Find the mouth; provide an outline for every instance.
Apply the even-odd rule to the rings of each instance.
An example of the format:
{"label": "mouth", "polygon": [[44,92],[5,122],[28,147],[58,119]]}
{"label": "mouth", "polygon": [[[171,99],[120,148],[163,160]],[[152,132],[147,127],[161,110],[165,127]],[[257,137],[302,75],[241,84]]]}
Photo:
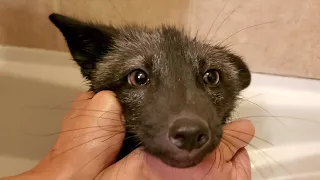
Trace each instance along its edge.
{"label": "mouth", "polygon": [[164,158],[160,159],[161,161],[169,166],[176,168],[188,168],[193,167],[199,164],[204,158],[204,157],[202,158],[196,158],[198,159],[192,158],[187,158],[181,159],[177,160],[179,159],[172,160],[174,159],[170,159]]}
{"label": "mouth", "polygon": [[168,149],[160,151],[152,151],[145,149],[144,149],[146,153],[155,158],[159,160],[170,167],[183,169],[184,168],[190,168],[196,166],[202,162],[210,153],[214,151],[218,144],[218,142],[216,143],[212,143],[211,146],[207,146],[207,147],[203,149],[199,149],[191,151],[187,151],[175,149]]}
{"label": "mouth", "polygon": [[[170,167],[183,169],[187,168],[191,168],[196,166],[202,163],[206,157],[212,153],[218,146],[222,137],[222,130],[220,126],[216,128],[207,130],[199,128],[193,128],[192,123],[188,123],[187,128],[178,129],[179,131],[174,131],[175,133],[168,132],[164,131],[156,135],[150,136],[144,136],[140,139],[142,143],[143,149],[146,153],[155,158],[159,160],[163,163]],[[171,126],[170,130],[174,129],[175,130],[175,126]],[[200,131],[195,131],[199,129]]]}

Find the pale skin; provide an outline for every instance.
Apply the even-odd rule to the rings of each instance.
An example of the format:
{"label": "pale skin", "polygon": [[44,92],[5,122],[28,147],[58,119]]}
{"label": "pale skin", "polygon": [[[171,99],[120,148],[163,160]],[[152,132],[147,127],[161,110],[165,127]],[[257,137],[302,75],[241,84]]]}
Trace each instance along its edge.
{"label": "pale skin", "polygon": [[104,91],[95,95],[91,93],[83,93],[76,98],[69,113],[63,121],[62,128],[57,140],[50,152],[41,160],[37,166],[28,171],[16,176],[1,178],[1,180],[67,180],[71,179],[84,180],[172,180],[176,179],[191,180],[251,180],[251,174],[250,161],[247,152],[244,148],[253,138],[255,131],[253,126],[249,120],[241,120],[227,124],[224,128],[224,132],[223,139],[217,149],[205,158],[203,162],[193,168],[183,169],[170,168],[157,159],[145,153],[140,147],[120,161],[115,163],[115,159],[122,145],[124,137],[121,110],[121,106],[113,93],[109,91]]}

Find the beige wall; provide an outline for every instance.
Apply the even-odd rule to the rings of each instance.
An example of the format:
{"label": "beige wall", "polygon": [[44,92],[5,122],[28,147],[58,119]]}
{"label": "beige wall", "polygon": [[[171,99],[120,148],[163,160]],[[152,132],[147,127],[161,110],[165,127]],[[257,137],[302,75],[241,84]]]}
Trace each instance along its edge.
{"label": "beige wall", "polygon": [[[111,22],[115,24],[124,23],[123,19],[129,22],[133,22],[144,23],[150,25],[156,25],[162,22],[174,23],[184,27],[186,23],[189,7],[189,2],[184,0],[153,0],[149,1],[145,0],[64,0],[20,0],[16,1],[8,0],[0,0],[0,44],[55,50],[61,50],[66,51],[67,49],[62,37],[56,28],[48,21],[48,15],[53,12],[62,13],[66,15],[71,15],[83,19],[90,19],[97,20],[108,23]],[[118,11],[115,10],[115,6]]]}
{"label": "beige wall", "polygon": [[[272,21],[277,21],[274,23],[248,29],[234,36],[226,41],[235,51],[244,56],[253,72],[257,72],[313,78],[320,78],[320,53],[319,49],[320,35],[320,0],[267,0],[160,0],[45,0],[21,0],[17,1],[7,0],[0,0],[0,44],[37,48],[66,51],[66,46],[60,33],[50,23],[47,18],[50,13],[57,12],[75,16],[84,19],[90,19],[99,20],[107,23],[112,22],[116,24],[126,21],[143,23],[153,26],[162,23],[174,23],[189,30],[193,33],[199,32],[200,37],[211,39],[215,42],[219,42],[233,33],[243,28],[256,24]],[[218,13],[227,2],[228,4],[217,20],[210,33],[207,32]],[[239,4],[240,6],[223,24],[213,36],[219,25]]]}
{"label": "beige wall", "polygon": [[[217,42],[222,40],[241,29],[257,24],[266,22],[275,21],[274,23],[261,26],[245,30],[229,39],[225,44],[229,43],[231,47],[245,57],[252,70],[256,72],[269,73],[314,78],[320,78],[320,0],[231,0],[224,12],[220,16],[208,37],[211,38],[217,27],[233,9],[238,8],[225,22],[213,39]],[[193,24],[194,30],[200,29],[199,34],[207,34],[213,20],[228,0],[204,0],[198,1],[194,0],[195,11],[193,16],[195,20]]]}

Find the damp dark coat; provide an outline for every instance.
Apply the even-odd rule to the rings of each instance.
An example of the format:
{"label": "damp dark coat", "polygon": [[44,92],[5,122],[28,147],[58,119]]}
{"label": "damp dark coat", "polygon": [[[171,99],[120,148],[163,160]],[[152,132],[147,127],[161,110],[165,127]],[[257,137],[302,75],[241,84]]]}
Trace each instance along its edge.
{"label": "damp dark coat", "polygon": [[[220,140],[222,132],[222,127],[234,109],[240,92],[250,84],[251,78],[248,67],[241,58],[222,46],[211,45],[187,36],[184,31],[171,26],[164,25],[154,29],[136,25],[126,25],[117,28],[113,26],[94,23],[82,22],[72,18],[56,14],[51,14],[50,19],[60,30],[65,38],[74,60],[80,67],[82,75],[89,81],[90,90],[96,93],[103,90],[110,90],[115,92],[122,106],[126,122],[126,137],[136,136],[125,140],[119,159],[131,152],[140,141],[145,151],[159,158],[169,165],[180,167],[187,167],[195,165],[201,161],[205,155],[214,150]],[[178,152],[170,148],[166,139],[168,127],[176,117],[195,117],[206,122],[209,126],[212,138],[201,153],[185,164],[174,157],[179,156]],[[133,71],[138,69],[145,71],[149,79],[148,83],[142,86],[133,86],[128,83],[128,75]],[[213,69],[219,73],[219,83],[215,85],[206,84],[203,79],[205,72]]]}

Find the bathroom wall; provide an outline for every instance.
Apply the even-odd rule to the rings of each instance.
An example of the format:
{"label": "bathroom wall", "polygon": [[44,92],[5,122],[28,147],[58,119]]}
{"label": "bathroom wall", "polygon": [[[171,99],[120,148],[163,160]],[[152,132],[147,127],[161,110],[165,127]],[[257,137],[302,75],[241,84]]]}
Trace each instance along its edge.
{"label": "bathroom wall", "polygon": [[206,35],[215,18],[227,3],[225,8],[220,14],[208,36],[214,42],[220,42],[222,41],[240,54],[243,55],[253,71],[257,72],[313,78],[320,78],[320,7],[320,0],[267,0],[204,0],[198,1],[194,0],[192,6],[194,7],[193,18],[193,33],[200,28],[199,34]]}
{"label": "bathroom wall", "polygon": [[47,16],[52,12],[58,12],[84,19],[93,19],[108,23],[119,24],[129,22],[137,22],[153,26],[163,23],[173,23],[188,30],[194,36],[197,31],[199,36],[213,43],[223,42],[245,58],[253,72],[258,72],[320,79],[320,53],[319,49],[320,35],[320,1],[316,0],[271,0],[267,1],[263,0],[163,0],[70,0],[66,1],[60,0],[21,0],[17,1],[7,0],[0,0],[0,44],[63,51],[67,51],[64,41],[57,29],[48,21]]}
{"label": "bathroom wall", "polygon": [[160,24],[162,22],[173,23],[178,25],[181,27],[187,24],[187,17],[189,9],[189,2],[184,0],[166,0],[158,1],[154,0],[150,1],[142,0],[70,0],[67,1],[63,0],[21,0],[17,1],[7,0],[0,0],[0,44],[47,49],[51,50],[68,51],[62,37],[58,31],[48,20],[48,15],[53,12],[63,13],[64,14],[73,16],[84,20],[91,19],[107,23],[122,24],[120,23],[131,22],[143,23],[152,26]]}

